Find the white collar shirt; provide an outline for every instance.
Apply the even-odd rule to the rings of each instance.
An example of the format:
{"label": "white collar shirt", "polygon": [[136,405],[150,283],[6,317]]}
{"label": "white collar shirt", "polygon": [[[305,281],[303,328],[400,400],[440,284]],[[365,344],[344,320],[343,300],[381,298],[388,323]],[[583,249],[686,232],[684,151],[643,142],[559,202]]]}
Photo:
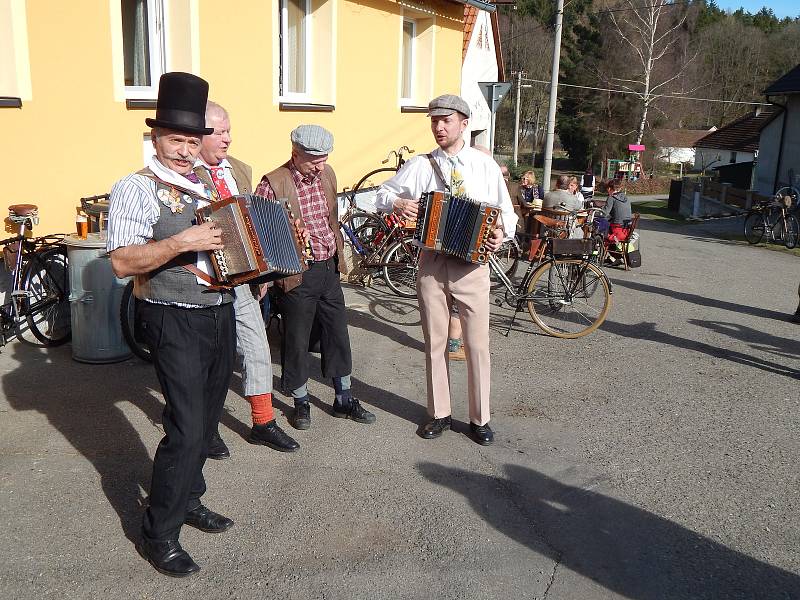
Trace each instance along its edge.
{"label": "white collar shirt", "polygon": [[[450,183],[453,169],[457,169],[463,180],[463,187],[466,195],[475,200],[501,209],[502,221],[505,231],[506,239],[511,239],[515,232],[518,218],[514,210],[506,185],[499,167],[491,157],[465,144],[459,152],[449,157],[441,148],[437,148],[430,153],[440,168],[445,179]],[[445,185],[435,173],[426,155],[419,155],[408,161],[397,174],[380,186],[376,196],[376,205],[379,211],[392,211],[394,201],[399,198],[417,200],[426,192],[437,191],[445,191]]]}

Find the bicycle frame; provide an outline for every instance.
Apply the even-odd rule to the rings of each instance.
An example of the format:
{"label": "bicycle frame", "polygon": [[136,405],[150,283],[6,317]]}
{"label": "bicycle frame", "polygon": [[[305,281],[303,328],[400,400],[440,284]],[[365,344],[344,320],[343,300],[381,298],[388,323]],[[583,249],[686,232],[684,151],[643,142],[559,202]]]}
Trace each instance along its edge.
{"label": "bicycle frame", "polygon": [[[547,259],[537,264],[530,262],[528,267],[519,284],[515,286],[511,280],[504,272],[494,255],[490,255],[488,263],[490,269],[506,289],[504,300],[509,307],[513,308],[514,312],[504,335],[508,337],[523,304],[535,298],[527,290],[536,273],[552,263],[561,262],[553,255],[548,242]],[[564,259],[563,263],[572,263],[579,267],[579,271],[572,276],[567,287],[569,298],[577,293],[584,279],[589,266],[592,262],[592,255],[574,259]],[[603,274],[604,278],[608,281],[609,294],[613,294],[613,287],[611,281]],[[496,299],[495,303],[499,306],[503,306],[503,300]],[[595,264],[595,266],[602,272],[602,268]]]}

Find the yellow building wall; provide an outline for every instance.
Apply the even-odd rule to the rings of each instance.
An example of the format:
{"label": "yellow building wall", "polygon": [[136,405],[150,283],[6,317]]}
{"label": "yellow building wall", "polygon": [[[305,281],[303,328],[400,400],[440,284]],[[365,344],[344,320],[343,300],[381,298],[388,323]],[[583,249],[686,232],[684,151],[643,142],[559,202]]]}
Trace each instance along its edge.
{"label": "yellow building wall", "polygon": [[[317,48],[316,63],[328,53],[334,76],[325,86],[336,109],[332,112],[282,112],[278,108],[276,43],[278,0],[228,0],[224,5],[206,0],[192,0],[199,23],[198,74],[210,82],[210,97],[227,107],[231,115],[234,140],[231,154],[252,165],[255,178],[289,159],[289,132],[300,123],[317,123],[334,132],[335,146],[329,162],[337,172],[340,189],[353,184],[364,173],[377,166],[390,150],[405,144],[422,153],[434,146],[426,115],[399,112],[399,46],[403,11],[423,10],[433,19],[434,57],[417,56],[417,64],[431,65],[431,96],[460,90],[463,6],[442,0],[392,2],[388,0],[329,0],[329,17],[317,25],[322,39],[325,25],[335,28],[328,48]],[[3,189],[6,203],[33,203],[40,206],[39,234],[72,230],[80,197],[108,192],[115,181],[142,166],[142,138],[149,131],[143,122],[154,110],[128,110],[124,101],[115,100],[111,22],[112,0],[87,0],[68,2],[26,2],[32,95],[21,109],[0,108],[0,127],[14,152],[14,170]],[[423,107],[430,98],[426,96],[418,101]]]}

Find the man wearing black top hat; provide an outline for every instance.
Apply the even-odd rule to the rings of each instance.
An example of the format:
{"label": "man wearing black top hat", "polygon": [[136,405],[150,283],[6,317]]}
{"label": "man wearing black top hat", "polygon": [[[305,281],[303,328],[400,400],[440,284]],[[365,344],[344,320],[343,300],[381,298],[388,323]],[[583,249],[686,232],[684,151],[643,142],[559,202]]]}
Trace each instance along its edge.
{"label": "man wearing black top hat", "polygon": [[191,170],[201,149],[201,137],[213,132],[204,125],[208,83],[188,73],[166,73],[160,79],[156,118],[147,120],[155,153],[145,168],[117,182],[111,191],[107,246],[115,274],[120,277],[135,276],[135,295],[144,302],[137,303],[137,319],[150,349],[165,402],[162,420],[165,434],[155,454],[148,507],[143,518],[143,537],[136,550],[163,574],[182,578],[200,570],[177,540],[183,523],[211,533],[226,531],[234,522],[202,506],[200,499],[206,488],[202,472],[209,440],[220,417],[233,367],[235,351],[235,331],[232,292],[208,286],[207,251],[222,248],[221,232],[210,223],[194,225],[195,209],[207,203],[208,191]]}

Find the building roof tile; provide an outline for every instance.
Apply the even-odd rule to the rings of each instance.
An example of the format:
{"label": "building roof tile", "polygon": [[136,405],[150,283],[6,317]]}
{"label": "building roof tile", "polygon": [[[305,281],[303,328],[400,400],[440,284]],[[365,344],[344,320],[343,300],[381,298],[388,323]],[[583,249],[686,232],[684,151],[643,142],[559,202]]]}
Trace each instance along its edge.
{"label": "building roof tile", "polygon": [[800,64],[799,64],[770,85],[764,92],[766,96],[776,95],[800,93]]}
{"label": "building roof tile", "polygon": [[695,143],[693,147],[719,149],[743,152],[754,152],[758,150],[761,130],[779,114],[779,109],[774,106],[767,106],[760,110],[751,112],[738,119],[703,137]]}
{"label": "building roof tile", "polygon": [[710,129],[684,129],[657,129],[652,132],[655,139],[660,147],[683,148],[690,148],[694,146],[697,141],[709,133]]}

